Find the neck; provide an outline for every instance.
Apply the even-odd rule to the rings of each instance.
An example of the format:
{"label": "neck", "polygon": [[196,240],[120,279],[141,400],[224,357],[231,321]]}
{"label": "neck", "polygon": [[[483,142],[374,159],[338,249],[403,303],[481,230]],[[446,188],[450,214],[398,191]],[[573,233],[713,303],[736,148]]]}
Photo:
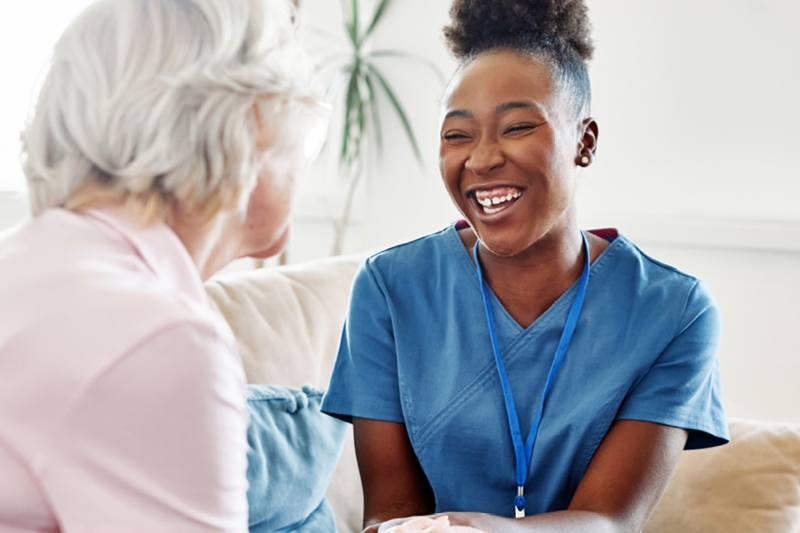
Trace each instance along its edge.
{"label": "neck", "polygon": [[584,265],[583,240],[577,227],[571,227],[555,235],[545,236],[524,252],[513,256],[499,256],[481,244],[478,252],[484,274],[484,278],[509,313],[521,326],[526,328],[540,316],[576,281],[580,278]]}
{"label": "neck", "polygon": [[495,254],[481,243],[479,247],[479,254],[486,278],[489,283],[508,283],[537,292],[565,280],[571,285],[580,275],[584,263],[583,242],[580,231],[576,228],[556,237],[547,236],[522,253],[512,256],[503,256]]}
{"label": "neck", "polygon": [[184,216],[180,213],[176,213],[166,222],[182,242],[197,268],[203,281],[208,280],[211,276],[237,257],[239,242],[229,230],[231,226],[227,219],[235,214],[222,213],[209,223],[201,224]]}

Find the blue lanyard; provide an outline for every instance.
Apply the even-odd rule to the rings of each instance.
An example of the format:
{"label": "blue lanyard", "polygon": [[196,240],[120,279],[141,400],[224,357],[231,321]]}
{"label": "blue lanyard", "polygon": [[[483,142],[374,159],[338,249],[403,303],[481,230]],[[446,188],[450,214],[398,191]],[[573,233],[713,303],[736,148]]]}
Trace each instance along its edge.
{"label": "blue lanyard", "polygon": [[487,284],[483,278],[478,253],[480,239],[475,244],[474,255],[478,276],[481,281],[482,294],[496,363],[501,382],[510,429],[516,457],[516,467],[518,491],[514,501],[516,518],[524,517],[525,504],[524,491],[535,442],[542,417],[546,399],[554,382],[572,338],[583,303],[589,275],[590,259],[588,241],[582,232],[583,243],[586,255],[585,263],[579,284],[578,292],[572,305],[556,352],[548,376],[537,415],[526,441],[523,443],[517,411],[500,352],[495,323],[489,297]]}

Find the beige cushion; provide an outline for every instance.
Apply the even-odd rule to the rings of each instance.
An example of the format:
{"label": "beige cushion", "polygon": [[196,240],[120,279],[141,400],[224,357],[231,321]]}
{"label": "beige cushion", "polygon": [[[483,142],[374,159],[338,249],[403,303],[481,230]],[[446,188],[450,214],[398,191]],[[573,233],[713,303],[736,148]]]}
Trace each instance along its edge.
{"label": "beige cushion", "polygon": [[[236,337],[249,383],[282,385],[298,387],[310,382],[321,390],[327,386],[338,348],[352,281],[359,264],[366,254],[320,260],[293,266],[237,273],[212,279],[205,286],[211,302],[228,321]],[[331,481],[327,494],[336,515],[338,533],[355,533],[361,531],[363,504],[360,480],[356,463],[352,433],[350,428],[341,459]]]}
{"label": "beige cushion", "polygon": [[276,384],[298,387],[309,382],[322,389],[327,386],[338,348],[352,280],[363,256],[346,256],[316,261],[286,267],[254,270],[214,278],[205,285],[213,306],[219,309],[230,325],[236,337],[249,383],[264,384]]}
{"label": "beige cushion", "polygon": [[645,529],[644,533],[800,533],[800,426],[772,424],[732,418],[729,422],[731,443],[717,448],[684,452],[668,489]]}

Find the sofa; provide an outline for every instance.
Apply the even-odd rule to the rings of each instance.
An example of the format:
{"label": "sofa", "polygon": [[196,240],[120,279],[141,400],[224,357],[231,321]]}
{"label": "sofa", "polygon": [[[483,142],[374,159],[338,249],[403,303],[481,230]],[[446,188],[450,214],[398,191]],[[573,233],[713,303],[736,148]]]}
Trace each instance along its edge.
{"label": "sofa", "polygon": [[[320,389],[326,387],[335,359],[353,276],[365,254],[323,259],[295,265],[254,270],[219,276],[205,283],[211,303],[229,323],[237,339],[248,382],[254,384],[277,384],[299,388],[308,383]],[[644,529],[644,533],[800,533],[800,426],[730,418],[731,444],[717,448],[685,452],[663,498]],[[351,430],[349,430],[344,450],[328,487],[327,495],[335,514],[339,533],[361,532],[363,504]]]}

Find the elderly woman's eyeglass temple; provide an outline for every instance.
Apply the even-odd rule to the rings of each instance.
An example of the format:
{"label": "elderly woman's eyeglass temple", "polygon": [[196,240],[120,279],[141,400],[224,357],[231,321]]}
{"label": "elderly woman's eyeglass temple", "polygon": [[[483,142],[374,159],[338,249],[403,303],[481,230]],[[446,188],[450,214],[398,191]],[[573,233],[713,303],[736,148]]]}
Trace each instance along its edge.
{"label": "elderly woman's eyeglass temple", "polygon": [[315,160],[319,155],[324,145],[329,127],[330,119],[333,107],[330,103],[320,100],[315,103],[319,110],[319,119],[315,125],[311,128],[305,139],[304,150],[305,158],[310,161]]}

